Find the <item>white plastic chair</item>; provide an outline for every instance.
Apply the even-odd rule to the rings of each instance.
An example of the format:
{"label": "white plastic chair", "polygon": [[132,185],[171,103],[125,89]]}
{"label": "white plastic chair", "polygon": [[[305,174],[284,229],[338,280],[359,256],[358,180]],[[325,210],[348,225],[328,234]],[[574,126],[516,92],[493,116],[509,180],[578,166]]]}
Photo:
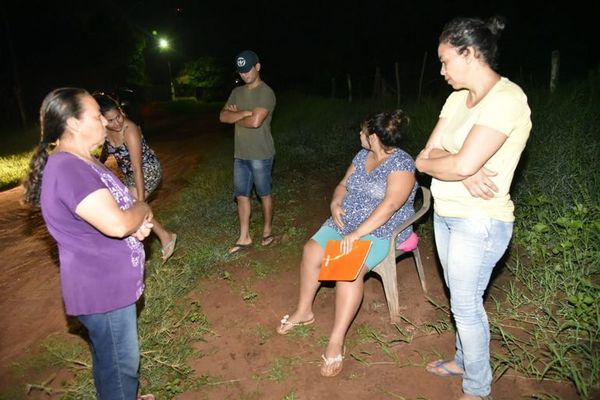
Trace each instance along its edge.
{"label": "white plastic chair", "polygon": [[389,251],[385,259],[372,270],[381,277],[385,295],[389,310],[391,323],[395,323],[400,322],[400,310],[398,294],[397,277],[397,266],[396,259],[402,255],[408,252],[412,253],[415,261],[418,274],[423,292],[427,293],[425,277],[421,258],[418,245],[412,250],[408,251],[398,250],[396,241],[398,234],[419,220],[429,210],[431,203],[431,194],[429,189],[424,187],[420,187],[422,195],[422,204],[415,214],[394,230],[392,236],[394,245],[390,247]]}

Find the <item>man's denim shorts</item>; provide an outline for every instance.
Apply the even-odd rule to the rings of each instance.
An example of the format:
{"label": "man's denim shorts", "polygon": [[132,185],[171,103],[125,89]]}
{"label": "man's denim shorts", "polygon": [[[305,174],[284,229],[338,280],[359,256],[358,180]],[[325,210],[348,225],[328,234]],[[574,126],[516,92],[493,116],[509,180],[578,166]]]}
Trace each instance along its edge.
{"label": "man's denim shorts", "polygon": [[271,174],[273,158],[261,160],[245,160],[234,158],[234,193],[236,197],[250,197],[252,191],[252,187],[255,186],[258,196],[262,197],[270,195],[272,191],[272,179]]}

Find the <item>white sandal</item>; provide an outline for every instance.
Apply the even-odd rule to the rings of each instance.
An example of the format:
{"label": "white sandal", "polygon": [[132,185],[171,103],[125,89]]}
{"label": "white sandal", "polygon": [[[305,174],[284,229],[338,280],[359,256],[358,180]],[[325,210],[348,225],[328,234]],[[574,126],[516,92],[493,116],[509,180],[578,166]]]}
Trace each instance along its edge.
{"label": "white sandal", "polygon": [[343,365],[344,355],[340,354],[334,357],[326,357],[323,353],[321,356],[324,362],[321,366],[320,372],[322,376],[327,377],[334,377],[340,373],[343,369]]}
{"label": "white sandal", "polygon": [[277,328],[276,332],[282,335],[285,335],[295,328],[297,327],[309,325],[315,322],[314,317],[308,320],[295,322],[293,321],[289,321],[289,315],[285,315],[280,322],[280,326]]}

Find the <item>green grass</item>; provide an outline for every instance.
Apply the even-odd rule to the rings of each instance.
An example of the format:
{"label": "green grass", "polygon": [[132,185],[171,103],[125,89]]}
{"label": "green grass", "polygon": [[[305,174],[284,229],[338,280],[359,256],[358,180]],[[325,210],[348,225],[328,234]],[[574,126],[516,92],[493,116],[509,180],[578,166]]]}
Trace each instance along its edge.
{"label": "green grass", "polygon": [[7,189],[19,185],[29,168],[29,162],[32,152],[23,152],[17,154],[5,156],[0,156],[0,190]]}
{"label": "green grass", "polygon": [[592,74],[589,81],[566,87],[552,96],[534,96],[531,100],[533,112],[533,129],[515,187],[516,218],[513,248],[506,268],[517,278],[503,289],[506,300],[497,309],[492,322],[494,335],[500,337],[506,351],[495,355],[498,374],[510,368],[531,377],[572,381],[583,399],[590,398],[592,390],[598,390],[600,378],[600,208],[598,200],[600,193],[600,175],[597,158],[600,153],[600,116],[597,111],[600,107],[600,76]]}
{"label": "green grass", "polygon": [[26,129],[19,128],[9,129],[3,129],[0,133],[0,190],[4,190],[19,185],[28,170],[29,161],[33,149],[39,141],[39,129],[35,127],[31,127]]}
{"label": "green grass", "polygon": [[266,380],[275,382],[280,383],[286,380],[293,372],[293,367],[300,362],[297,358],[291,357],[281,357],[273,360],[273,361],[270,365],[269,369],[260,373],[255,375],[253,379],[260,380]]}
{"label": "green grass", "polygon": [[262,345],[268,342],[269,339],[273,337],[274,333],[272,327],[268,326],[260,325],[260,324],[256,326],[255,331],[256,336],[259,338],[259,343]]}

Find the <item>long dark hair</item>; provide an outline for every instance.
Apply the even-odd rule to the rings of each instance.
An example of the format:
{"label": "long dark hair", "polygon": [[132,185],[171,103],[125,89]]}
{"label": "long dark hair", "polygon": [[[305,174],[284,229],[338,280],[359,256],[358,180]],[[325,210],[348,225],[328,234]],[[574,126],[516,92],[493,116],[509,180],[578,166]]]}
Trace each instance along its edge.
{"label": "long dark hair", "polygon": [[104,93],[94,93],[93,96],[96,101],[100,107],[100,111],[103,115],[107,112],[114,109],[118,111],[122,111],[117,100],[110,96]]}
{"label": "long dark hair", "polygon": [[475,48],[477,52],[490,67],[497,68],[498,48],[497,42],[501,33],[505,27],[506,23],[505,19],[500,16],[493,16],[486,20],[475,18],[471,18],[459,17],[452,20],[445,25],[439,39],[439,43],[447,43],[456,49],[460,55],[469,47]]}
{"label": "long dark hair", "polygon": [[383,112],[369,117],[364,121],[363,126],[369,134],[376,134],[380,141],[386,148],[399,147],[403,136],[407,133],[410,122],[410,119],[406,113],[402,110],[397,110],[393,112]]}
{"label": "long dark hair", "polygon": [[66,87],[53,90],[44,99],[40,108],[40,128],[41,130],[40,141],[29,163],[29,172],[23,183],[25,188],[24,203],[35,206],[39,206],[41,184],[43,175],[43,171],[48,158],[48,151],[65,132],[67,119],[73,117],[79,119],[82,113],[81,98],[89,93],[85,90],[80,88],[74,88]]}

